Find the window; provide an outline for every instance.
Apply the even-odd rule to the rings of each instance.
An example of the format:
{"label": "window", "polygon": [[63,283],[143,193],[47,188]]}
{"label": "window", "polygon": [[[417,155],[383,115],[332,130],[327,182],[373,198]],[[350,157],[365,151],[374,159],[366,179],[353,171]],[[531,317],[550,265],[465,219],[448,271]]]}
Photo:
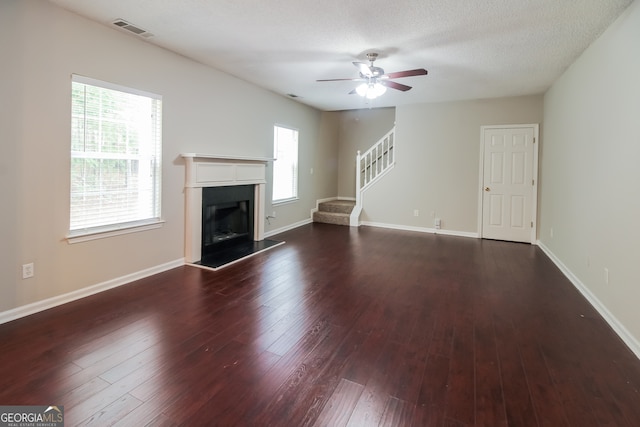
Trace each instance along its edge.
{"label": "window", "polygon": [[70,237],[128,229],[160,223],[161,205],[160,201],[161,187],[161,97],[156,95],[79,76],[73,75],[72,83],[71,160],[70,225]]}
{"label": "window", "polygon": [[275,160],[273,164],[273,202],[283,202],[297,198],[298,164],[298,131],[293,129],[286,128],[278,126],[274,126],[274,154]]}

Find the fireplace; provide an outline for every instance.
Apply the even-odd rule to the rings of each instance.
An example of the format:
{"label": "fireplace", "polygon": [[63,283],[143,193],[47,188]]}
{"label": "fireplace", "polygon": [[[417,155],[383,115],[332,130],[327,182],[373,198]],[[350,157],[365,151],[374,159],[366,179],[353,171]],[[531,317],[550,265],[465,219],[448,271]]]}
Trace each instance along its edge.
{"label": "fireplace", "polygon": [[225,187],[211,187],[203,188],[202,197],[202,227],[201,254],[203,258],[217,251],[224,246],[228,246],[241,241],[253,240],[254,198],[254,185],[240,185]]}
{"label": "fireplace", "polygon": [[186,168],[185,197],[185,262],[199,266],[204,257],[210,257],[212,253],[233,252],[232,244],[244,241],[252,245],[265,241],[264,235],[266,180],[266,164],[273,159],[185,153],[181,155],[185,162]]}

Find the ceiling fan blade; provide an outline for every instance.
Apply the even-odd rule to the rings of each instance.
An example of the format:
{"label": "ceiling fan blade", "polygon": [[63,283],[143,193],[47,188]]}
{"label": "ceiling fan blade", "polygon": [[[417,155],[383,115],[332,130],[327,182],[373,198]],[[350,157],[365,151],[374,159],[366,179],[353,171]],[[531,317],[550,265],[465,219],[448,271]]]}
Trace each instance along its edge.
{"label": "ceiling fan blade", "polygon": [[422,75],[426,75],[428,73],[427,70],[423,69],[415,69],[413,70],[409,70],[391,73],[386,74],[390,79],[406,77]]}
{"label": "ceiling fan blade", "polygon": [[341,78],[339,79],[324,79],[316,80],[316,82],[321,82],[340,81],[365,81],[365,79],[359,78]]}
{"label": "ceiling fan blade", "polygon": [[357,67],[362,75],[369,77],[371,77],[372,73],[370,68],[367,64],[359,62],[353,62],[353,65]]}
{"label": "ceiling fan blade", "polygon": [[387,87],[402,91],[407,91],[411,89],[412,87],[395,82],[387,80],[381,80],[378,82]]}

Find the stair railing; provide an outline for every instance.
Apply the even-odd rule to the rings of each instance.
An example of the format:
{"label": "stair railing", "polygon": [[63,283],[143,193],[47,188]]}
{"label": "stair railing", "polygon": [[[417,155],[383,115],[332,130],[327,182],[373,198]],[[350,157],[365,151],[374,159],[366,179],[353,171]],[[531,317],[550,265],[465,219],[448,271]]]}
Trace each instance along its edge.
{"label": "stair railing", "polygon": [[359,218],[362,208],[362,196],[363,192],[390,170],[395,164],[395,126],[363,154],[357,151],[356,160],[356,204],[350,216],[350,226],[359,226]]}

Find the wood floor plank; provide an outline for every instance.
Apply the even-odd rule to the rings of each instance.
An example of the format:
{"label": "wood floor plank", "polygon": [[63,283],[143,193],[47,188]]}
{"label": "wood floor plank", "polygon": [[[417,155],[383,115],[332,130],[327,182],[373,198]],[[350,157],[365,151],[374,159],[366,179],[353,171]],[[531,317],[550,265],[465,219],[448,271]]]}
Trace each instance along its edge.
{"label": "wood floor plank", "polygon": [[272,313],[259,322],[254,322],[239,333],[234,339],[240,342],[249,343],[259,347],[264,350],[268,348],[283,335],[294,325],[300,325],[309,318],[301,314],[293,313],[286,310],[276,309],[272,308]]}
{"label": "wood floor plank", "polygon": [[380,356],[380,353],[385,343],[384,336],[376,333],[368,333],[355,328],[363,335],[364,339],[362,344],[356,351],[356,356],[346,362],[342,372],[342,377],[359,384],[366,384],[372,374],[378,367],[377,362]]}
{"label": "wood floor plank", "polygon": [[[99,427],[111,425],[121,419],[142,403],[142,402],[136,399],[129,394],[125,394],[117,400],[113,402],[101,410],[77,425],[80,426],[97,426]],[[73,422],[73,417],[69,417],[71,422]],[[65,422],[66,420],[66,414],[65,416]]]}
{"label": "wood floor plank", "polygon": [[491,316],[487,314],[476,319],[474,331],[475,365],[475,425],[489,427],[504,427],[508,425],[505,402],[505,398],[503,394],[504,386],[502,381],[501,368],[498,358],[494,328]]}
{"label": "wood floor plank", "polygon": [[389,395],[380,387],[373,382],[368,384],[362,392],[346,426],[356,427],[374,425],[378,425],[382,419],[385,410],[388,402]]}
{"label": "wood floor plank", "polygon": [[216,272],[183,266],[49,310],[0,325],[0,404],[64,404],[68,425],[165,426],[234,425],[359,426],[377,425],[457,427],[480,426],[571,427],[640,425],[640,362],[538,246],[368,227],[353,228],[310,223],[277,236],[287,243]]}
{"label": "wood floor plank", "polygon": [[[216,351],[224,348],[224,344],[216,342],[215,337],[199,342],[197,348],[185,353],[178,357],[156,367],[156,371],[139,380],[128,393],[145,402],[159,394],[161,400],[166,401],[177,398],[186,390],[193,386],[192,381],[196,381],[202,372],[206,372]],[[198,334],[200,338],[205,339],[209,334]]]}
{"label": "wood floor plank", "polygon": [[444,408],[436,405],[429,405],[415,404],[411,425],[413,427],[442,427],[444,424]]}
{"label": "wood floor plank", "polygon": [[112,385],[106,381],[96,377],[84,384],[74,389],[59,399],[65,402],[65,407],[74,407],[85,400]]}
{"label": "wood floor plank", "polygon": [[[102,414],[111,411],[114,407],[119,408],[119,404],[120,399],[126,399],[121,403],[126,406],[131,402],[139,402],[135,406],[139,405],[141,401],[128,394],[126,389],[121,388],[117,385],[110,385],[77,404],[69,407],[65,405],[65,422],[71,425],[75,425],[79,423],[102,419]],[[127,412],[133,411],[133,407]],[[113,405],[110,410],[110,405]],[[119,412],[117,408],[116,411]]]}
{"label": "wood floor plank", "polygon": [[144,318],[138,321],[106,334],[99,339],[90,341],[82,346],[75,347],[72,351],[73,362],[79,366],[85,368],[95,364],[102,360],[112,357],[117,354],[119,355],[123,352],[134,354],[147,348],[158,342],[157,334],[152,333],[154,320],[150,318]]}
{"label": "wood floor plank", "polygon": [[452,288],[451,283],[442,288],[441,307],[434,311],[434,325],[431,339],[429,343],[429,353],[433,355],[439,355],[450,358],[453,349],[454,335],[454,322],[450,314],[455,312],[455,306],[453,301],[451,295],[458,291]]}
{"label": "wood floor plank", "polygon": [[347,425],[349,419],[352,413],[354,408],[358,401],[363,390],[363,385],[347,380],[343,378],[338,385],[325,404],[321,412],[316,419],[313,425],[316,427],[339,427]]}
{"label": "wood floor plank", "polygon": [[167,417],[166,415],[162,414],[166,404],[170,403],[174,400],[175,396],[170,394],[166,395],[167,401],[161,401],[157,396],[150,400],[143,403],[132,410],[114,423],[113,426],[118,427],[143,426],[149,425],[155,427],[156,423],[160,422],[162,423],[157,425],[179,425],[181,424]]}
{"label": "wood floor plank", "polygon": [[366,339],[366,335],[355,329],[351,329],[347,334],[334,353],[330,357],[330,361],[323,366],[321,374],[314,381],[313,391],[307,398],[312,404],[309,405],[301,424],[306,425],[312,425],[329,398],[339,384],[338,383],[343,380],[342,374],[345,370],[346,366],[353,361],[358,359],[358,355]]}
{"label": "wood floor plank", "polygon": [[430,413],[436,408],[440,410],[444,411],[445,403],[449,385],[449,375],[451,362],[449,358],[438,355],[432,355],[427,359],[419,393],[417,403],[418,406],[427,408]]}
{"label": "wood floor plank", "polygon": [[[256,417],[260,416],[263,411],[272,401],[279,391],[286,390],[285,385],[290,383],[295,384],[296,375],[304,371],[302,363],[314,349],[324,341],[331,332],[331,325],[324,320],[320,320],[310,328],[302,339],[288,352],[277,361],[265,376],[261,378],[250,388],[244,388],[244,394],[238,394],[234,400],[220,406],[217,411],[219,422],[223,425],[250,425]],[[245,402],[251,402],[251,406],[247,407]]]}
{"label": "wood floor plank", "polygon": [[412,422],[415,406],[415,405],[403,400],[393,397],[389,397],[381,420],[378,425],[382,427],[410,426]]}
{"label": "wood floor plank", "polygon": [[539,425],[532,399],[532,393],[527,375],[517,342],[517,333],[511,322],[501,316],[495,315],[493,324],[496,337],[496,345],[499,363],[502,388],[503,392],[505,409],[508,425],[513,426],[535,427]]}
{"label": "wood floor plank", "polygon": [[471,317],[463,313],[459,313],[455,318],[455,331],[448,381],[448,389],[445,404],[447,419],[467,425],[474,425],[476,412],[475,369],[473,331],[473,321]]}
{"label": "wood floor plank", "polygon": [[[269,403],[255,419],[256,425],[266,425],[272,418],[287,420],[293,425],[304,425],[311,409],[314,413],[311,422],[318,416],[322,406],[337,384],[330,384],[332,390],[327,390],[323,387],[318,387],[322,375],[328,370],[330,362],[334,362],[334,354],[340,352],[339,348],[345,337],[345,330],[331,324],[324,339],[304,358],[296,369],[276,392],[273,399]],[[337,364],[334,369],[339,370],[341,365]]]}
{"label": "wood floor plank", "polygon": [[391,339],[381,350],[381,355],[377,362],[378,369],[382,369],[385,373],[385,377],[376,378],[383,386],[386,393],[393,397],[411,404],[415,403],[418,399],[427,357],[426,349],[422,348],[416,348],[410,345],[401,345]]}
{"label": "wood floor plank", "polygon": [[[162,412],[170,419],[180,423],[185,417],[198,412],[213,397],[222,391],[229,380],[233,379],[238,369],[252,363],[256,355],[253,349],[244,344],[232,340],[230,343],[218,351],[209,355],[206,367],[206,379],[194,383],[190,381],[191,385],[183,391],[178,398],[164,408]],[[197,375],[202,376],[200,371]]]}
{"label": "wood floor plank", "polygon": [[533,339],[530,334],[524,333],[516,337],[520,351],[520,355],[527,377],[529,386],[530,396],[536,412],[536,417],[540,426],[550,427],[555,426],[566,426],[570,425],[567,418],[564,405],[560,402],[560,397],[553,381],[542,353],[539,348],[537,340]]}
{"label": "wood floor plank", "polygon": [[190,426],[218,425],[222,426],[229,425],[249,425],[249,420],[244,419],[245,410],[236,406],[239,402],[247,404],[243,399],[250,399],[249,391],[264,385],[260,384],[282,357],[265,351],[256,356],[252,363],[253,369],[244,369],[240,365],[232,378],[223,378],[222,386],[199,410],[181,417],[179,425]]}

